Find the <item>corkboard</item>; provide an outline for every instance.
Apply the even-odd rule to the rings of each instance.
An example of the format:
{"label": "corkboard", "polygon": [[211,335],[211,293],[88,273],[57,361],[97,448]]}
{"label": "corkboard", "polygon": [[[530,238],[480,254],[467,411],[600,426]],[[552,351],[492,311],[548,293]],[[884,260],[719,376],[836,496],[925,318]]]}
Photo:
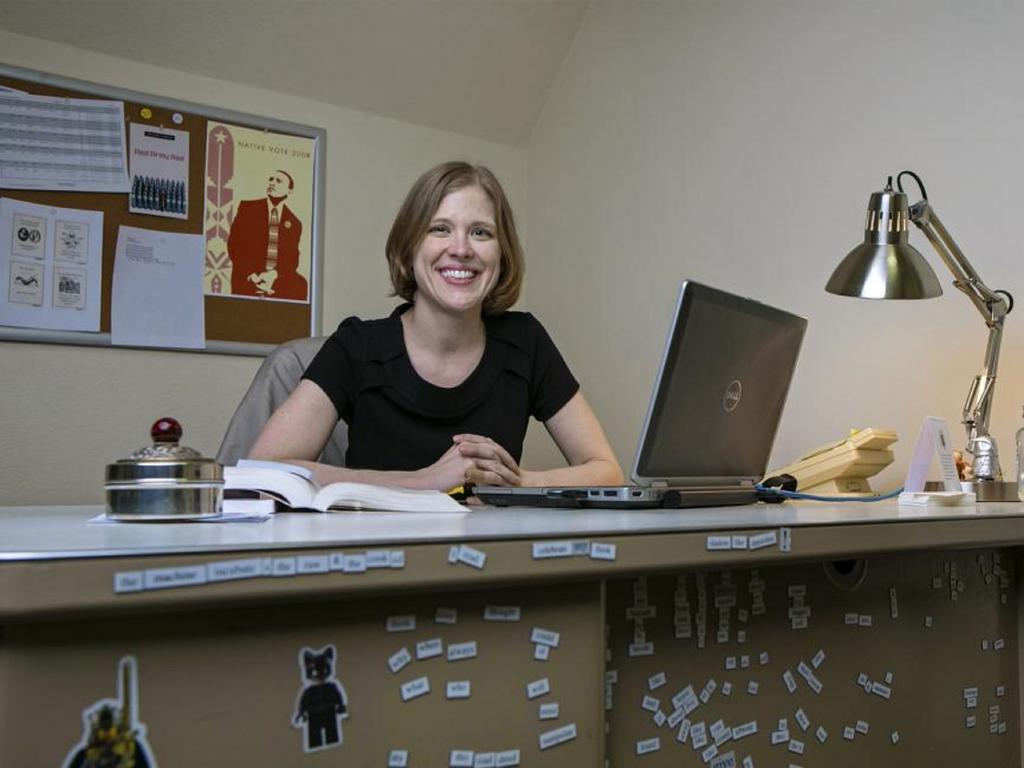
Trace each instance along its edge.
{"label": "corkboard", "polygon": [[322,252],[325,131],[318,128],[293,124],[41,73],[0,65],[0,84],[36,95],[123,100],[126,122],[189,132],[188,218],[184,220],[130,213],[128,193],[45,191],[0,188],[0,197],[47,205],[97,211],[104,213],[100,321],[100,333],[36,331],[25,334],[25,329],[0,326],[0,339],[52,342],[106,346],[110,344],[111,294],[118,229],[123,225],[165,232],[200,234],[204,229],[205,175],[207,123],[212,120],[273,133],[313,138],[315,145],[313,220],[310,227],[311,259],[309,287],[310,303],[253,300],[236,297],[205,295],[206,352],[264,355],[273,346],[288,340],[320,334],[319,302]]}

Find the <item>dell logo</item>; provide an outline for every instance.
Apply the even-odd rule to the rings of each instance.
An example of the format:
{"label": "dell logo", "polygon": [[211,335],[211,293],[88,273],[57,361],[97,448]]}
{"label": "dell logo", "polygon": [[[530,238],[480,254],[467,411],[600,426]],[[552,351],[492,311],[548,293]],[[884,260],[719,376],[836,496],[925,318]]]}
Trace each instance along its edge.
{"label": "dell logo", "polygon": [[738,380],[733,380],[726,389],[722,403],[724,411],[728,413],[736,409],[741,399],[742,391],[742,383]]}

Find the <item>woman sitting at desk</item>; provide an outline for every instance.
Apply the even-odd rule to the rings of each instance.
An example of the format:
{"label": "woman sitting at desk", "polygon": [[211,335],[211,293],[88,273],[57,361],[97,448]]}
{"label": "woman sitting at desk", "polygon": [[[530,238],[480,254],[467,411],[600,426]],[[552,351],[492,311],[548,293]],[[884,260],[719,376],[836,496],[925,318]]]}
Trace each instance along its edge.
{"label": "woman sitting at desk", "polygon": [[[508,311],[518,297],[525,269],[510,205],[499,182],[487,168],[451,161],[431,169],[416,181],[398,212],[387,241],[386,253],[395,294],[406,301],[387,318],[367,321],[348,317],[325,343],[290,397],[271,417],[252,449],[251,458],[288,461],[312,468],[319,483],[348,481],[444,490],[469,482],[485,485],[594,485],[622,483],[622,473],[599,423],[550,337],[532,314]],[[543,422],[570,466],[544,471],[526,471],[518,466],[530,415]],[[314,463],[339,419],[347,422],[349,443],[344,468]]]}

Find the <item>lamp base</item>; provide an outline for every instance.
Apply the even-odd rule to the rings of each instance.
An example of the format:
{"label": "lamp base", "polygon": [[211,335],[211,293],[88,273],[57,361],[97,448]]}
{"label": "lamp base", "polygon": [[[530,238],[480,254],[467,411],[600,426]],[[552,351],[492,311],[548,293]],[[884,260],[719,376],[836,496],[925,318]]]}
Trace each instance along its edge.
{"label": "lamp base", "polygon": [[1017,482],[999,481],[972,481],[961,483],[962,487],[975,493],[978,502],[1019,502]]}

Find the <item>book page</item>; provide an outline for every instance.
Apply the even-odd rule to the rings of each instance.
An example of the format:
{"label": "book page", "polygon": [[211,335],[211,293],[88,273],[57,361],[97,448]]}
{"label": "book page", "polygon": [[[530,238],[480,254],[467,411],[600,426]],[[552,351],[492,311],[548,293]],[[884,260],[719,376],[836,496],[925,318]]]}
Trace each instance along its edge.
{"label": "book page", "polygon": [[337,509],[437,513],[465,514],[467,510],[448,495],[439,491],[427,490],[412,490],[403,488],[354,483],[335,483],[323,488],[313,499],[313,506],[318,509]]}

